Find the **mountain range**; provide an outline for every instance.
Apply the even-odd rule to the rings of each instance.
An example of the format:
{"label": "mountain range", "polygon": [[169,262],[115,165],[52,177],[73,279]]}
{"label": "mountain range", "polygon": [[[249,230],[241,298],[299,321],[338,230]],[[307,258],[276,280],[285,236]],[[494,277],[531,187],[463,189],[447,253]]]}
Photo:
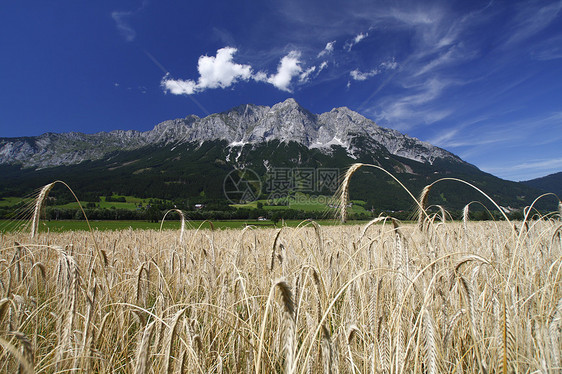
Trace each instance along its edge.
{"label": "mountain range", "polygon": [[[445,176],[460,178],[475,185],[488,193],[501,205],[516,208],[529,204],[539,193],[537,186],[502,180],[484,172],[447,151],[394,130],[381,127],[363,116],[345,107],[337,108],[323,114],[314,114],[302,107],[292,98],[271,107],[248,104],[202,118],[193,115],[163,122],[146,132],[120,130],[90,134],[75,132],[58,134],[48,133],[36,137],[0,138],[0,196],[21,195],[56,179],[63,179],[82,194],[107,194],[116,193],[143,197],[224,199],[224,179],[233,170],[251,170],[265,182],[268,174],[279,169],[294,171],[328,169],[343,171],[355,161],[376,164],[395,174],[413,193],[419,193],[425,185]],[[351,189],[352,198],[365,200],[369,205],[387,209],[408,209],[413,204],[410,198],[397,187],[395,182],[383,174],[364,170],[356,176]],[[443,187],[429,201],[457,209],[473,199],[484,199],[465,186],[443,183]],[[331,191],[311,187],[308,192],[326,194]]]}
{"label": "mountain range", "polygon": [[258,144],[277,140],[284,143],[295,142],[310,148],[318,148],[328,151],[332,145],[344,147],[350,156],[355,156],[360,150],[353,148],[353,140],[360,135],[373,140],[374,151],[385,150],[392,154],[421,162],[433,163],[436,159],[462,160],[447,151],[402,134],[397,131],[377,126],[374,122],[345,107],[336,108],[329,112],[318,115],[311,113],[299,105],[293,98],[270,107],[248,104],[237,107],[225,112],[202,118],[192,115],[185,118],[166,121],[159,124],[153,129],[145,132],[116,130],[108,133],[85,134],[77,132],[59,134],[47,133],[37,137],[7,138],[0,138],[0,164],[19,164],[25,167],[43,168],[56,166],[77,164],[83,161],[100,159],[110,152],[133,150],[152,145],[161,145],[193,143],[201,144],[206,141],[226,140],[230,148],[240,147],[247,144]]}

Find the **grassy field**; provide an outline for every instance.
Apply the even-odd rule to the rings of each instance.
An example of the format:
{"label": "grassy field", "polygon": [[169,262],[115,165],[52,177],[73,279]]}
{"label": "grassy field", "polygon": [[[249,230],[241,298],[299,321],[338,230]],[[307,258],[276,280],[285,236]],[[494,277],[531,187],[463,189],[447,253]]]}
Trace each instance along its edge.
{"label": "grassy field", "polygon": [[1,199],[0,200],[0,207],[6,207],[13,206],[25,200],[23,198],[15,197],[6,197]]}
{"label": "grassy field", "polygon": [[[234,204],[231,206],[238,208],[248,208],[253,209],[257,208],[259,202],[262,204],[264,210],[280,210],[291,209],[318,212],[325,212],[327,216],[333,215],[336,209],[329,206],[330,205],[337,205],[337,201],[334,201],[332,197],[326,196],[311,196],[301,193],[297,193],[293,196],[286,199],[276,199],[272,201],[264,200],[258,200],[245,204]],[[351,200],[350,212],[359,214],[362,213],[369,213],[366,209],[364,201],[358,200]],[[268,205],[269,203],[280,204],[281,202],[285,202],[289,205]]]}
{"label": "grassy field", "polygon": [[[311,196],[297,192],[293,197],[282,201],[287,201],[288,205],[267,205],[269,200],[258,200],[245,204],[232,204],[233,207],[237,208],[256,209],[259,202],[263,205],[263,210],[282,210],[291,209],[312,212],[325,212],[327,216],[333,216],[335,209],[328,206],[333,198],[326,196]],[[113,201],[107,202],[105,196],[100,197],[100,201],[95,203],[97,208],[111,209],[112,208],[119,209],[136,210],[140,204],[145,208],[151,199],[143,199],[132,196],[114,195],[113,198],[124,198],[126,202],[117,202]],[[22,202],[30,203],[31,199],[27,199],[16,197],[6,197],[0,200],[0,207],[10,207]],[[358,200],[351,200],[350,212],[358,214],[365,213],[369,213],[366,209],[364,201]],[[60,208],[71,209],[78,209],[80,205],[76,202],[70,202],[65,204],[53,205]],[[89,202],[82,201],[81,204],[85,208]],[[281,203],[281,198],[273,201],[275,203]]]}
{"label": "grassy field", "polygon": [[[139,204],[146,205],[150,199],[143,199],[131,196],[113,195],[114,198],[122,197],[126,199],[126,202],[106,202],[106,197],[104,196],[100,197],[100,202],[95,203],[97,207],[110,209],[110,208],[135,210]],[[27,203],[33,200],[31,198],[13,197],[5,197],[0,200],[0,207],[7,207],[14,206],[22,202]],[[78,209],[79,207],[78,202],[71,202],[66,204],[52,205],[61,208],[69,208]],[[82,206],[85,207],[89,202],[81,201]]]}

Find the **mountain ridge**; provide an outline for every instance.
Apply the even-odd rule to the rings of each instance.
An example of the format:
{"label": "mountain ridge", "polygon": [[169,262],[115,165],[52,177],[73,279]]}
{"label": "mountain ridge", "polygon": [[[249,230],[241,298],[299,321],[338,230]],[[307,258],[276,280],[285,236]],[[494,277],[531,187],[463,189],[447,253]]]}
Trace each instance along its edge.
{"label": "mountain ridge", "polygon": [[436,159],[447,159],[457,162],[464,162],[458,157],[447,151],[394,130],[381,127],[371,120],[345,107],[334,108],[329,112],[314,114],[304,108],[293,99],[290,98],[271,107],[251,104],[244,104],[223,112],[212,114],[203,118],[193,115],[161,122],[152,129],[144,132],[133,130],[116,130],[91,134],[84,134],[76,131],[65,133],[47,133],[34,137],[0,138],[0,164],[18,164],[24,167],[41,168],[65,165],[72,165],[89,160],[97,160],[114,151],[129,151],[156,144],[180,144],[193,142],[201,144],[205,141],[227,140],[231,148],[277,140],[286,143],[293,141],[309,148],[319,148],[329,153],[332,145],[343,146],[352,157],[356,156],[357,150],[352,147],[353,139],[359,136],[370,138],[377,145],[387,149],[391,154],[421,162],[432,164]]}
{"label": "mountain ridge", "polygon": [[562,198],[562,172],[557,172],[542,177],[520,182],[526,185],[531,187],[536,188],[546,193],[554,193],[559,197],[557,198]]}

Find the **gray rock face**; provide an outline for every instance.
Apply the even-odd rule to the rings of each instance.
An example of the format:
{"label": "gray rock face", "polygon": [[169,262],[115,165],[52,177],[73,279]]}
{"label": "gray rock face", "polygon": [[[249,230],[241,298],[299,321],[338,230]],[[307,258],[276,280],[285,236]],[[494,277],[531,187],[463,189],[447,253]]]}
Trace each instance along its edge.
{"label": "gray rock face", "polygon": [[368,138],[372,148],[362,152],[376,152],[378,148],[385,148],[389,153],[417,161],[431,164],[438,159],[447,159],[462,162],[458,157],[442,149],[403,134],[397,131],[380,127],[372,121],[345,107],[333,109],[329,112],[318,115],[311,113],[302,107],[292,98],[271,107],[249,104],[240,106],[227,111],[202,118],[192,115],[185,118],[166,121],[145,132],[116,130],[108,133],[85,134],[74,132],[59,134],[47,133],[37,137],[9,138],[0,138],[0,164],[20,164],[26,167],[44,168],[54,166],[76,164],[86,160],[100,159],[109,152],[120,150],[132,150],[149,145],[193,143],[216,140],[226,140],[232,148],[244,145],[278,140],[284,142],[294,141],[311,148],[319,148],[330,153],[332,144],[345,148],[352,157],[360,150],[353,148],[353,139],[360,137]]}

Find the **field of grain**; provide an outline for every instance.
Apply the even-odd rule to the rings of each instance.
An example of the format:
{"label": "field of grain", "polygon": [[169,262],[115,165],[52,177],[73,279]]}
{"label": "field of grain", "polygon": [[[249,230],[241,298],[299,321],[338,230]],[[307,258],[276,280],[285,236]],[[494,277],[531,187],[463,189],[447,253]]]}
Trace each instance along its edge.
{"label": "field of grain", "polygon": [[3,234],[0,238],[0,344],[0,372],[205,373],[237,372],[332,373],[410,373],[551,372],[560,368],[562,297],[560,282],[562,263],[561,223],[556,216],[546,219],[512,224],[505,222],[466,223],[429,221],[425,227],[379,219],[376,224],[351,226],[319,226],[313,222],[304,222],[300,227],[176,231],[134,230],[94,232],[39,233],[31,240],[28,233]]}

